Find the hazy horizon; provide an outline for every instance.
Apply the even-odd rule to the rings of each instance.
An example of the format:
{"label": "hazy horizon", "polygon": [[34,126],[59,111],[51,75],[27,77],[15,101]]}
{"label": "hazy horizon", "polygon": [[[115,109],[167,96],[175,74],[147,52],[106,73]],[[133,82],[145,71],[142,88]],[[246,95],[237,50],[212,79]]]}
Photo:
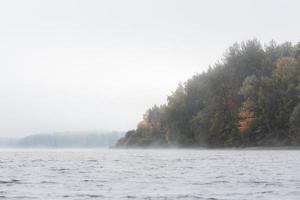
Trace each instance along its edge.
{"label": "hazy horizon", "polygon": [[184,82],[194,74],[202,72],[222,58],[223,53],[233,43],[255,38],[264,43],[274,40],[279,43],[289,41],[295,43],[300,41],[300,27],[298,26],[300,2],[296,0],[262,1],[254,0],[239,1],[235,0],[226,1],[175,1],[171,0],[159,1],[123,1],[119,0],[109,1],[29,1],[14,0],[0,2],[0,70],[0,137],[19,137],[31,134],[54,132],[98,130],[124,131],[135,128],[143,113],[154,104],[162,104],[180,82]]}
{"label": "hazy horizon", "polygon": [[20,139],[33,136],[46,135],[65,135],[76,136],[80,135],[83,136],[93,134],[102,135],[121,134],[125,134],[125,132],[112,130],[102,130],[98,129],[100,130],[80,130],[82,131],[74,130],[76,131],[71,130],[46,132],[39,132],[27,133],[23,135],[0,135],[0,139]]}

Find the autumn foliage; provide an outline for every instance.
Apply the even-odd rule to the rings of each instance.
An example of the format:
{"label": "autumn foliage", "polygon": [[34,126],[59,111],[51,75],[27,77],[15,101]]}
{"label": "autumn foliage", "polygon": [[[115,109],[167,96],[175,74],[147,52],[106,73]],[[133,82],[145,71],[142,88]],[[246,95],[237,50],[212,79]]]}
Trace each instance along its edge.
{"label": "autumn foliage", "polygon": [[278,45],[273,41],[264,46],[258,40],[251,40],[239,44],[235,44],[227,50],[223,59],[205,72],[195,75],[183,84],[179,84],[177,88],[167,99],[167,103],[161,106],[155,106],[147,111],[142,120],[138,125],[136,130],[131,131],[119,142],[119,146],[150,146],[154,144],[168,146],[181,146],[185,147],[196,146],[221,147],[234,146],[279,145],[300,145],[300,139],[300,44],[294,45],[288,42]]}

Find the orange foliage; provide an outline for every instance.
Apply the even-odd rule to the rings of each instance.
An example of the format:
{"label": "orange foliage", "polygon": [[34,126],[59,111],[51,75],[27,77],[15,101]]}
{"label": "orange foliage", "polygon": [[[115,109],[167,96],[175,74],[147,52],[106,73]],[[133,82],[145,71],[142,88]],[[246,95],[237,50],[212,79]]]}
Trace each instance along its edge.
{"label": "orange foliage", "polygon": [[137,129],[145,129],[149,128],[149,124],[144,120],[142,120],[142,121],[138,123],[137,127],[139,128]]}
{"label": "orange foliage", "polygon": [[246,131],[250,126],[253,123],[254,119],[254,112],[246,111],[241,111],[239,114],[240,119],[239,124],[239,130],[242,132]]}

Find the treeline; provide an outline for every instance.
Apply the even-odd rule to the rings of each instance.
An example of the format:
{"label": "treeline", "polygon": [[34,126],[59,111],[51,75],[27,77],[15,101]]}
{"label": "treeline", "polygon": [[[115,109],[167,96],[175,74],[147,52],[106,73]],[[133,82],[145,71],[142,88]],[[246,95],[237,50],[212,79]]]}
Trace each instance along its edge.
{"label": "treeline", "polygon": [[11,148],[105,148],[109,147],[115,144],[124,134],[119,132],[111,132],[93,131],[88,132],[66,132],[60,133],[38,134],[32,135],[17,139],[7,138],[0,138],[0,147]]}
{"label": "treeline", "polygon": [[205,72],[194,76],[183,84],[179,84],[178,88],[168,98],[166,104],[152,107],[144,114],[143,119],[138,125],[136,130],[128,131],[125,137],[119,140],[115,146],[120,147],[178,146],[183,147],[235,147],[258,146],[291,145],[300,145],[300,43],[294,45],[289,42],[278,45],[273,41],[263,47],[258,40],[250,40],[230,47],[226,52],[223,59]]}

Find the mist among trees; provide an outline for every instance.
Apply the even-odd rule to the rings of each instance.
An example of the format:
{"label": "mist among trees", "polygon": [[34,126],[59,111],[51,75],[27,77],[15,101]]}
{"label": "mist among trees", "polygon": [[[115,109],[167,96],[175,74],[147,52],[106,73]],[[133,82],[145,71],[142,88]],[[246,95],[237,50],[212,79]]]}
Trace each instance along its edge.
{"label": "mist among trees", "polygon": [[236,147],[253,146],[300,145],[300,43],[295,45],[289,42],[278,45],[273,41],[264,46],[255,39],[235,44],[227,50],[222,60],[201,74],[197,74],[183,84],[179,84],[177,88],[167,99],[167,104],[155,106],[146,111],[141,122],[137,126],[136,130],[128,131],[125,137],[119,140],[116,146],[125,147],[167,146],[194,147],[201,146],[208,147]]}

